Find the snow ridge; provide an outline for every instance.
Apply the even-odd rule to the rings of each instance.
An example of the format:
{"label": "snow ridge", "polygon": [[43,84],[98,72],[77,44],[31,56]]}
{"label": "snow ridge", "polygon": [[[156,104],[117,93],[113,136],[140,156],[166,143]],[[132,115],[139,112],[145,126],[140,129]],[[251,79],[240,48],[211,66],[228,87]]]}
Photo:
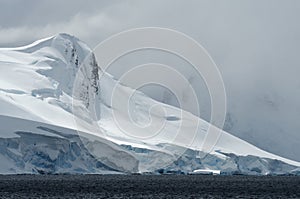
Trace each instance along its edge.
{"label": "snow ridge", "polygon": [[[100,70],[95,57],[90,48],[76,37],[66,34],[59,34],[23,47],[0,49],[0,159],[3,163],[0,167],[0,173],[104,173],[125,172],[188,173],[208,171],[219,171],[223,174],[248,174],[255,175],[278,174],[298,174],[300,163],[269,153],[223,131],[222,136],[212,152],[206,155],[204,159],[197,158],[197,154],[210,124],[192,114],[174,107],[160,103],[126,86],[121,84],[110,75]],[[137,139],[123,132],[114,121],[113,112],[119,114],[125,123],[131,124],[122,107],[124,103],[123,98],[131,95],[130,107],[134,120],[139,124],[146,124],[152,116],[164,121],[166,125],[162,130],[162,134],[152,139]],[[182,140],[188,139],[192,134],[188,128],[199,123],[196,140],[188,146]],[[184,134],[179,134],[179,138],[174,143],[174,133],[183,120],[188,121],[190,126],[183,127]],[[112,90],[116,85],[119,89],[117,105],[111,104]],[[165,108],[167,116],[156,110],[149,116],[149,108],[155,105]],[[140,132],[130,132],[136,135]]]}

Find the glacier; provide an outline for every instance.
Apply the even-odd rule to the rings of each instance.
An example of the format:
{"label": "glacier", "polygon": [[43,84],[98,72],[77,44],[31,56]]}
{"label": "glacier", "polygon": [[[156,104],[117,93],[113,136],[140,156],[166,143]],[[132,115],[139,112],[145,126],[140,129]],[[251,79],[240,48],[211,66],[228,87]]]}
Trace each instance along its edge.
{"label": "glacier", "polygon": [[[300,174],[300,163],[262,150],[224,131],[211,152],[199,151],[209,127],[216,128],[207,122],[188,112],[175,107],[158,102],[142,93],[122,84],[111,75],[101,70],[92,51],[86,44],[75,37],[67,34],[58,34],[51,37],[37,41],[27,46],[15,48],[0,48],[0,173],[4,174],[13,173],[38,173],[42,174],[65,173],[98,173],[102,174],[115,173],[196,173],[200,171],[218,171],[222,174],[275,175]],[[132,122],[145,127],[150,121],[165,124],[158,135],[151,137],[151,129],[146,129],[143,133],[131,126]],[[118,118],[128,129],[120,129],[113,117]],[[124,109],[127,97],[131,96],[129,103],[130,110]],[[132,114],[132,121],[127,117],[128,111]],[[112,94],[113,88],[118,88],[116,92]],[[117,99],[113,104],[112,96]]]}

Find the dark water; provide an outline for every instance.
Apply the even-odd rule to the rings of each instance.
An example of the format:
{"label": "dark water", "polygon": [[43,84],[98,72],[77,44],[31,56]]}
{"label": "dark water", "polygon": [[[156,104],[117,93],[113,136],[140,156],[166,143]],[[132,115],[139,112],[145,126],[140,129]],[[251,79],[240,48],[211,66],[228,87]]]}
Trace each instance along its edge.
{"label": "dark water", "polygon": [[9,175],[7,176],[0,176],[0,198],[38,198],[42,197],[57,198],[105,198],[109,197],[118,198],[300,198],[300,177],[284,176],[271,177],[271,176],[260,177],[246,176],[195,176],[173,175],[152,176],[126,175],[44,175]]}

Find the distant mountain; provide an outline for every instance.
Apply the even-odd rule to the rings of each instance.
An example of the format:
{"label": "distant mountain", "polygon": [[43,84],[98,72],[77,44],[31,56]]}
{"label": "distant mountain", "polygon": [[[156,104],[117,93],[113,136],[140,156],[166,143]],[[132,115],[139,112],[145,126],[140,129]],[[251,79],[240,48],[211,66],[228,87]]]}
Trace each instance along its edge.
{"label": "distant mountain", "polygon": [[[210,124],[192,114],[169,105],[158,102],[135,90],[121,84],[109,74],[103,72],[98,66],[94,55],[89,47],[78,39],[67,34],[60,34],[38,41],[25,47],[0,49],[0,173],[116,173],[120,172],[133,173],[142,172],[177,173],[186,173],[205,170],[216,170],[226,174],[251,174],[255,175],[278,174],[298,174],[300,163],[280,157],[262,150],[246,142],[223,131],[221,136],[213,150],[207,155],[205,150],[199,152]],[[133,122],[139,126],[147,126],[151,121],[154,127],[164,124],[157,135],[150,137],[152,128],[147,128],[142,132],[132,124]],[[127,129],[118,128],[119,122]],[[197,129],[195,136],[192,129]],[[132,117],[128,117],[128,111]],[[203,158],[198,157],[199,153]]]}

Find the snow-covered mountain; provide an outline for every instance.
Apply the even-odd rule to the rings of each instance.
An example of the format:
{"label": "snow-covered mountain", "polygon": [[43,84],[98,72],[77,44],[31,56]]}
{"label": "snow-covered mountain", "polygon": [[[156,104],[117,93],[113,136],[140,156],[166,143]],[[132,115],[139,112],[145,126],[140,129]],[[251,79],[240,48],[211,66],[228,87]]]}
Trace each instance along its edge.
{"label": "snow-covered mountain", "polygon": [[[0,173],[103,173],[126,172],[132,173],[141,172],[182,172],[187,173],[196,170],[218,170],[224,173],[265,174],[273,174],[300,173],[299,167],[300,163],[269,153],[223,131],[221,136],[217,143],[209,154],[204,151],[200,152],[202,158],[198,157],[198,147],[202,145],[210,124],[188,112],[179,109],[156,101],[139,92],[121,84],[110,75],[101,71],[90,48],[81,41],[74,37],[66,34],[59,34],[23,47],[0,50]],[[150,136],[153,129],[160,133],[154,136]],[[144,131],[139,130],[142,125]],[[148,123],[153,124],[147,128]],[[161,128],[155,129],[162,124]]]}

